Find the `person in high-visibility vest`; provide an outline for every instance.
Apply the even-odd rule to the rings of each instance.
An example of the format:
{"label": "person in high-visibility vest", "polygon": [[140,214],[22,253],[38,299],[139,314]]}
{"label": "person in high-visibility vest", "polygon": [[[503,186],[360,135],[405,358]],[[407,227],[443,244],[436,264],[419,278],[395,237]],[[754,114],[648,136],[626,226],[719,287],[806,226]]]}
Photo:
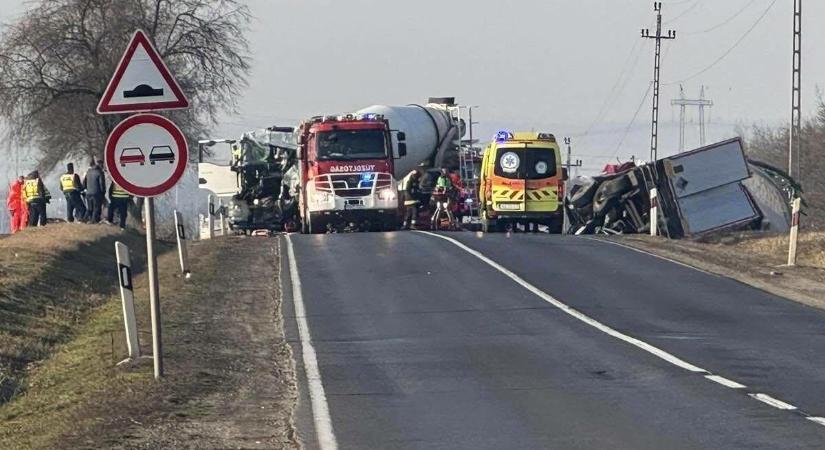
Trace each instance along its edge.
{"label": "person in high-visibility vest", "polygon": [[29,214],[29,226],[45,226],[47,221],[46,210],[46,205],[50,202],[51,196],[49,192],[44,185],[38,171],[34,170],[26,179],[24,185],[24,189],[25,199],[28,206]]}
{"label": "person in high-visibility vest", "polygon": [[108,197],[109,195],[109,206],[107,212],[107,222],[112,224],[115,212],[118,212],[119,224],[120,228],[122,229],[126,227],[126,221],[128,213],[128,208],[132,198],[131,194],[130,194],[114,182],[111,182],[109,188]]}
{"label": "person in high-visibility vest", "polygon": [[67,172],[60,177],[60,188],[63,193],[66,200],[67,215],[66,220],[71,223],[75,221],[75,214],[79,221],[85,220],[86,208],[81,196],[82,184],[79,175],[75,173],[73,163],[67,163]]}

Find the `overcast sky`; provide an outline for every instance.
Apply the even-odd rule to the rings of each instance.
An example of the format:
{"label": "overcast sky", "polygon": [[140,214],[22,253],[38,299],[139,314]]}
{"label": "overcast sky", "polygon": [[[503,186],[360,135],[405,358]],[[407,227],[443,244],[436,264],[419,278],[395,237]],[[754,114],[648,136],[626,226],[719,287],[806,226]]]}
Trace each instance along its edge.
{"label": "overcast sky", "polygon": [[[652,78],[653,42],[640,38],[640,29],[656,23],[651,0],[301,0],[249,0],[254,19],[250,35],[253,63],[248,89],[240,102],[240,115],[225,117],[214,134],[234,137],[245,130],[276,124],[291,124],[310,115],[354,110],[375,103],[395,104],[422,103],[430,96],[456,96],[463,105],[478,105],[479,134],[490,134],[498,128],[539,129],[576,137],[577,153],[602,154],[616,146],[636,110],[640,110],[626,147],[642,147],[650,118],[650,99],[640,104]],[[779,123],[789,116],[792,0],[665,0],[663,10],[666,27],[678,30],[678,39],[664,43],[662,103],[663,139],[673,143],[675,128],[666,127],[678,115],[669,103],[678,93],[678,81],[698,73],[729,52],[711,69],[684,82],[688,96],[696,96],[702,83],[715,104],[711,116],[715,129],[731,129],[733,123]],[[825,20],[825,1],[809,1],[805,3],[804,81],[805,109],[812,112],[816,85],[825,83],[825,29],[814,25]],[[8,20],[22,9],[22,1],[0,0],[2,20]],[[590,137],[580,136],[590,129]]]}

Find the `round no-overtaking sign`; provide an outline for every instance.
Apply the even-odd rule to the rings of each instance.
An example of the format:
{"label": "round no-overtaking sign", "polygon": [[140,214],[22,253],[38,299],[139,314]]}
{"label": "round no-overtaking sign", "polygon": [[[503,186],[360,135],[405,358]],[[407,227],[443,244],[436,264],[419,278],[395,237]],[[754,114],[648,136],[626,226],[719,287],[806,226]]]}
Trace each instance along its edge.
{"label": "round no-overtaking sign", "polygon": [[128,192],[136,196],[147,197],[159,196],[176,185],[182,176],[186,168],[188,160],[188,152],[186,140],[183,134],[175,124],[164,117],[154,114],[137,114],[126,119],[117,125],[108,138],[105,151],[105,159],[106,167],[114,182]]}

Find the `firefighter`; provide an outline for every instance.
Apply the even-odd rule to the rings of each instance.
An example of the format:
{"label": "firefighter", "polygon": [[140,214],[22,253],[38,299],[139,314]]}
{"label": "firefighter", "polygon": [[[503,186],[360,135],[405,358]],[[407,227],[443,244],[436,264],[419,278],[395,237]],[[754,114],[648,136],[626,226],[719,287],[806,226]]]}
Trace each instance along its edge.
{"label": "firefighter", "polygon": [[110,185],[108,194],[109,200],[109,206],[107,212],[107,223],[113,223],[115,211],[117,212],[119,221],[118,224],[121,229],[126,228],[126,222],[128,211],[128,207],[131,202],[132,196],[118,185],[113,182]]}
{"label": "firefighter", "polygon": [[418,206],[420,203],[420,181],[421,173],[416,168],[402,179],[400,186],[400,192],[404,207],[403,222],[403,228],[407,230],[416,227],[416,220],[418,213]]}
{"label": "firefighter", "polygon": [[45,226],[47,221],[46,209],[46,205],[50,202],[51,196],[49,192],[44,185],[38,171],[34,170],[27,178],[24,185],[24,191],[26,202],[28,206],[29,216],[29,226]]}
{"label": "firefighter", "polygon": [[79,175],[74,172],[74,167],[73,163],[67,163],[67,172],[60,177],[60,188],[64,195],[66,200],[67,214],[66,220],[71,223],[75,221],[75,215],[79,221],[84,220],[86,215],[86,208],[81,196],[82,184]]}
{"label": "firefighter", "polygon": [[24,200],[24,187],[25,181],[23,176],[21,176],[10,185],[7,201],[7,207],[9,211],[11,221],[10,225],[12,234],[17,232],[25,228],[28,217],[28,210]]}
{"label": "firefighter", "polygon": [[87,205],[87,212],[86,217],[88,222],[95,223],[100,222],[101,218],[103,204],[106,191],[105,182],[105,176],[102,170],[94,159],[90,162],[90,167],[87,171],[83,183],[83,188],[85,189]]}

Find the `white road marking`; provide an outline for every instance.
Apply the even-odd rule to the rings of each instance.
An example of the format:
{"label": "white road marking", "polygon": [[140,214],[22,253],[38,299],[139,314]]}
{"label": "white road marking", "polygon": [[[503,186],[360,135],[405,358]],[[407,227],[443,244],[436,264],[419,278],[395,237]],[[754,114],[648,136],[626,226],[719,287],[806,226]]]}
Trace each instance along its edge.
{"label": "white road marking", "polygon": [[648,251],[625,244],[605,239],[601,239],[588,236],[577,236],[580,238],[593,241],[605,243],[621,247],[659,259],[690,269],[718,278],[723,276],[694,266]]}
{"label": "white road marking", "polygon": [[753,398],[762,402],[769,405],[782,410],[796,410],[797,407],[774,398],[766,394],[760,393],[749,393],[748,395]]}
{"label": "white road marking", "polygon": [[820,417],[810,416],[806,419],[821,425],[825,426],[825,417]]}
{"label": "white road marking", "polygon": [[[423,231],[416,232],[445,240],[453,244],[479,259],[503,274],[537,296],[571,316],[607,334],[637,347],[662,359],[676,366],[692,372],[704,374],[705,378],[733,389],[744,389],[746,386],[734,381],[711,373],[658,348],[630,336],[624,334],[586,315],[549,295],[483,254],[452,238],[434,233]],[[747,393],[750,397],[780,410],[795,411],[797,407],[762,393]],[[589,238],[592,240],[614,244],[694,269],[701,272],[705,271],[640,250],[620,244],[604,240]],[[825,417],[807,416],[808,420],[825,426]]]}
{"label": "white road marking", "polygon": [[503,274],[540,298],[573,317],[609,335],[635,346],[680,368],[697,373],[709,373],[708,371],[683,360],[667,352],[645,342],[622,333],[594,319],[558,300],[536,287],[501,265],[479,252],[450,237],[423,231],[418,231],[420,233],[446,240],[471,254]]}
{"label": "white road marking", "polygon": [[323,450],[335,450],[338,446],[334,431],[317,359],[306,317],[301,284],[292,242],[290,237],[287,233],[286,238],[288,254],[290,276],[292,287],[292,296],[301,345],[305,370],[307,379],[312,410],[319,446]]}
{"label": "white road marking", "polygon": [[746,388],[746,386],[737,382],[728,379],[717,375],[706,375],[705,378],[732,389],[742,389]]}

